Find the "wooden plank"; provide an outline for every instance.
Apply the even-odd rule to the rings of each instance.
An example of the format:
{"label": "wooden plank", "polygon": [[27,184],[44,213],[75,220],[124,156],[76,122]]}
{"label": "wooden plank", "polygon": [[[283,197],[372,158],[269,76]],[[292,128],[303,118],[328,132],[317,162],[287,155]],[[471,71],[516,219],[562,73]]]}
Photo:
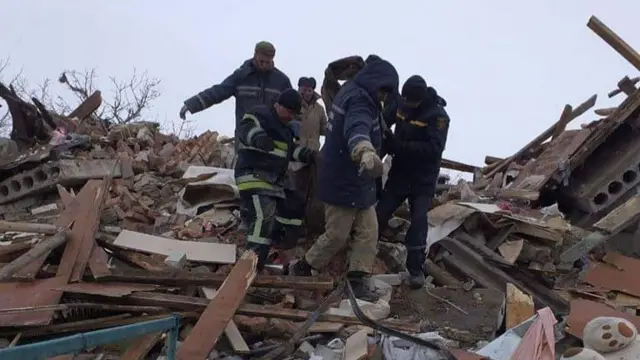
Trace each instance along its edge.
{"label": "wooden plank", "polygon": [[151,333],[153,334],[148,334],[135,340],[127,349],[125,353],[122,355],[121,360],[143,360],[149,352],[158,342],[162,338],[162,333]]}
{"label": "wooden plank", "polygon": [[99,108],[102,102],[101,92],[98,90],[91,95],[87,98],[75,109],[67,117],[71,118],[77,117],[80,120],[82,120],[90,115]]}
{"label": "wooden plank", "polygon": [[106,277],[112,274],[108,264],[109,260],[107,253],[98,245],[94,246],[93,251],[89,260],[89,267],[94,278]]}
{"label": "wooden plank", "polygon": [[535,309],[533,299],[531,296],[524,293],[511,283],[507,283],[506,294],[506,329],[511,329],[533,316],[535,313]]}
{"label": "wooden plank", "polygon": [[348,337],[345,343],[344,351],[342,359],[347,360],[359,360],[363,359],[367,356],[368,352],[368,340],[367,329],[363,329]]}
{"label": "wooden plank", "polygon": [[14,222],[0,220],[0,232],[22,232],[44,234],[49,235],[53,235],[59,232],[60,228],[54,225],[34,223]]}
{"label": "wooden plank", "polygon": [[[95,188],[88,182],[81,190],[73,201],[65,206],[65,208],[56,221],[54,225],[67,229],[72,225],[76,218],[76,214],[82,214],[82,213],[79,205],[88,199],[95,193]],[[14,279],[23,280],[33,280],[51,252],[47,252],[37,259],[33,261],[13,276]]]}
{"label": "wooden plank", "polygon": [[340,323],[326,322],[317,322],[313,324],[312,324],[310,328],[309,329],[309,333],[331,333],[329,334],[337,333],[343,329],[345,325]]}
{"label": "wooden plank", "polygon": [[640,216],[640,196],[638,195],[632,197],[624,203],[610,212],[604,217],[594,224],[594,228],[598,229],[610,234],[614,234],[623,230],[632,223],[636,221]]}
{"label": "wooden plank", "polygon": [[[201,298],[170,294],[153,292],[136,292],[126,298],[137,304],[167,307],[173,309],[191,311],[200,311],[210,304],[208,300]],[[312,313],[308,311],[284,308],[278,306],[268,305],[258,305],[245,303],[238,308],[236,313],[241,315],[270,318],[278,318],[296,321],[303,321],[309,318]],[[317,320],[323,322],[328,322],[339,323],[347,325],[363,325],[355,316],[347,316],[323,313],[319,315]],[[378,323],[397,330],[416,333],[420,332],[420,325],[416,323],[407,323],[390,320],[383,320]]]}
{"label": "wooden plank", "polygon": [[632,65],[637,69],[640,70],[640,55],[633,48],[611,29],[596,17],[595,16],[591,16],[587,24],[588,27],[609,45]]}
{"label": "wooden plank", "polygon": [[[228,278],[224,274],[208,273],[178,272],[159,272],[155,273],[144,271],[127,271],[126,273],[114,274],[99,280],[104,281],[112,281],[132,283],[139,283],[154,284],[168,286],[192,286],[197,285],[213,287],[218,287]],[[286,288],[300,290],[325,291],[334,289],[334,279],[329,276],[315,276],[311,277],[299,276],[257,275],[252,284],[253,287],[276,288]]]}
{"label": "wooden plank", "polygon": [[567,162],[575,152],[579,149],[589,136],[591,132],[589,128],[588,129],[574,130],[565,131],[554,141],[550,145],[540,156],[533,161],[528,162],[513,182],[512,187],[519,190],[537,191],[541,190],[558,170],[559,166],[562,161]]}
{"label": "wooden plank", "polygon": [[[43,279],[37,279],[27,283],[17,282],[6,282],[0,283],[0,309],[7,309],[21,307],[38,307],[58,304],[61,296],[63,292],[55,290],[55,288],[66,284],[67,279],[58,277]],[[13,313],[0,315],[0,327],[33,326],[50,324],[54,310],[43,311],[24,313]]]}
{"label": "wooden plank", "polygon": [[94,188],[93,195],[82,204],[84,210],[79,213],[81,217],[82,221],[76,221],[71,231],[71,235],[64,252],[58,268],[57,275],[62,276],[68,276],[70,281],[75,282],[80,281],[84,273],[87,264],[95,243],[94,237],[100,218],[100,203],[103,199],[104,181],[100,180],[89,180],[86,184]]}
{"label": "wooden plank", "polygon": [[565,131],[566,127],[571,120],[571,115],[573,111],[572,105],[566,104],[559,120],[556,124],[551,137],[552,141],[557,138]]}
{"label": "wooden plank", "polygon": [[24,267],[44,254],[49,252],[65,243],[69,236],[68,230],[64,230],[53,236],[40,242],[28,251],[10,263],[3,266],[0,270],[0,281],[9,279],[14,274]]}
{"label": "wooden plank", "polygon": [[242,302],[257,273],[258,258],[255,252],[249,250],[244,252],[232,269],[220,288],[217,296],[210,302],[194,327],[177,352],[176,360],[204,360],[215,346],[220,336]]}
{"label": "wooden plank", "polygon": [[[251,352],[248,346],[237,327],[234,321],[230,320],[225,329],[224,332],[227,338],[234,349],[235,353],[244,354]],[[214,288],[204,287],[199,288],[208,300],[213,300],[217,294],[217,290]]]}
{"label": "wooden plank", "polygon": [[221,264],[234,264],[236,257],[236,244],[211,243],[188,241],[183,241],[151,235],[136,232],[127,230],[123,230],[114,241],[113,245],[124,248],[143,252],[168,256],[171,252],[183,252],[186,254],[189,261]]}
{"label": "wooden plank", "polygon": [[509,158],[503,161],[485,168],[487,172],[486,177],[490,178],[499,172],[504,170],[511,162],[526,153],[533,148],[541,144],[551,137],[556,129],[560,126],[566,127],[567,124],[574,120],[596,104],[597,95],[594,95],[580,105],[574,110],[573,110],[568,118],[561,118],[530,142]]}

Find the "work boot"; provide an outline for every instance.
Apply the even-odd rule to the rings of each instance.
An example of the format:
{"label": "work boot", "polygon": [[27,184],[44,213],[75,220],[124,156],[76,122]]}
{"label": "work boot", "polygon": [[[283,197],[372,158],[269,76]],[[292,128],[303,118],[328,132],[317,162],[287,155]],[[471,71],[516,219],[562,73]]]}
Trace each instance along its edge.
{"label": "work boot", "polygon": [[308,263],[304,257],[301,259],[290,263],[286,270],[288,270],[286,275],[297,276],[312,276],[312,272],[313,268]]}
{"label": "work boot", "polygon": [[378,301],[379,298],[370,288],[367,280],[368,274],[363,272],[353,271],[347,272],[347,279],[349,282],[353,291],[354,296],[358,299],[374,303]]}

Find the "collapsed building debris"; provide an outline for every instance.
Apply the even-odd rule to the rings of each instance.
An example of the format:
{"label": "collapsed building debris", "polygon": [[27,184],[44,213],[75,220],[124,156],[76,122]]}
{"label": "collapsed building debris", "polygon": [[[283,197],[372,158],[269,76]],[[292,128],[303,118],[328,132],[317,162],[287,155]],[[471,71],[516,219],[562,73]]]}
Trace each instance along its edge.
{"label": "collapsed building debris", "polygon": [[[108,126],[91,116],[102,100],[98,91],[67,116],[50,114],[36,98],[29,103],[1,84],[0,95],[7,102],[14,122],[13,143],[0,159],[0,356],[31,342],[101,329],[112,329],[175,316],[179,323],[177,359],[360,359],[364,358],[475,359],[547,358],[566,349],[564,359],[580,352],[574,347],[593,342],[594,324],[610,324],[600,317],[619,318],[632,332],[622,344],[601,343],[603,351],[632,351],[640,324],[640,287],[634,279],[640,268],[640,248],[635,237],[640,216],[638,152],[635,128],[640,124],[640,93],[636,89],[637,79],[623,78],[610,96],[624,94],[628,97],[616,108],[595,110],[604,118],[574,130],[566,130],[567,124],[596,105],[595,94],[576,108],[566,105],[558,121],[516,153],[507,157],[486,156],[484,169],[445,159],[442,167],[473,173],[473,181],[452,184],[442,175],[429,216],[427,286],[413,292],[404,287],[406,250],[402,241],[410,224],[406,206],[399,208],[379,242],[379,251],[370,285],[382,298],[375,304],[357,299],[342,280],[345,254],[339,254],[325,273],[306,278],[281,275],[288,259],[302,255],[322,229],[321,216],[309,209],[305,236],[293,250],[273,249],[267,269],[257,274],[255,254],[244,251],[244,239],[239,227],[238,191],[232,178],[233,140],[210,131],[186,141],[160,133],[157,123],[141,122]],[[101,346],[56,359],[105,358],[138,359],[165,359],[177,349],[171,344],[163,348],[161,340],[175,337],[159,330],[115,347]],[[328,104],[335,95],[336,82],[351,77],[364,62],[358,56],[335,61],[328,66],[321,96]],[[595,17],[587,25],[640,70],[640,56]]]}

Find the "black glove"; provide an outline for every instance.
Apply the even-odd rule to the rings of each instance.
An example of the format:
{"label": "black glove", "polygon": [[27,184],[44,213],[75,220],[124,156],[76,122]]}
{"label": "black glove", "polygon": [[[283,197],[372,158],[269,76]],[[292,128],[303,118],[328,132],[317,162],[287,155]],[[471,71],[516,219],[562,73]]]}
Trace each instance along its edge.
{"label": "black glove", "polygon": [[270,152],[274,150],[274,142],[266,133],[262,132],[254,136],[253,142],[253,146],[266,152]]}
{"label": "black glove", "polygon": [[304,163],[309,164],[314,163],[317,156],[317,151],[312,150],[304,147],[300,149],[300,152],[297,159]]}

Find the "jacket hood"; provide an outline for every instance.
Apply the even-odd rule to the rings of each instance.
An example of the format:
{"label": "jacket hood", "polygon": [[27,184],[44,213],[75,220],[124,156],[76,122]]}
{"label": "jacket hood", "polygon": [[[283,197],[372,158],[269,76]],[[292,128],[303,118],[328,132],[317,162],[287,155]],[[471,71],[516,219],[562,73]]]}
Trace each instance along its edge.
{"label": "jacket hood", "polygon": [[395,68],[391,63],[376,56],[370,56],[367,60],[365,67],[360,71],[359,71],[354,80],[357,84],[366,89],[371,96],[375,99],[378,90],[382,88],[390,88],[394,93],[397,92],[399,84],[399,77]]}

